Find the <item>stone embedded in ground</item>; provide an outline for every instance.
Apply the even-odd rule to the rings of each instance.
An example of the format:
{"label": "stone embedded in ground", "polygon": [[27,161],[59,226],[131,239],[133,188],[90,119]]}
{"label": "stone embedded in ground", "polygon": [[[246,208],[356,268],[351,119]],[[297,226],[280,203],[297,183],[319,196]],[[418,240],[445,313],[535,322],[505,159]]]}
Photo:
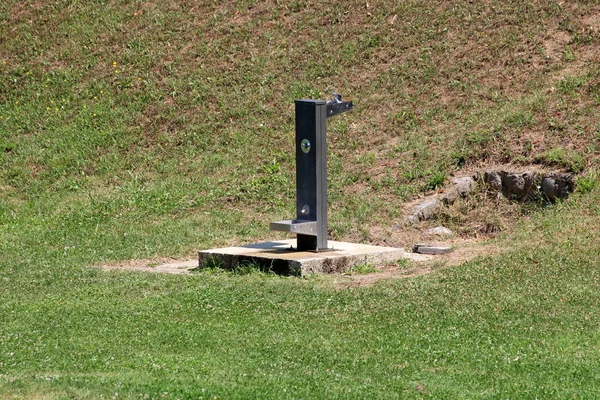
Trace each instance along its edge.
{"label": "stone embedded in ground", "polygon": [[502,189],[505,195],[505,196],[509,197],[513,194],[522,195],[525,188],[525,180],[521,174],[507,174],[502,181],[503,185]]}
{"label": "stone embedded in ground", "polygon": [[[404,218],[404,225],[414,225],[418,223],[419,222],[419,218],[417,216],[413,215],[409,215]],[[402,225],[400,224],[396,224],[394,227],[395,230],[399,230],[400,229]]]}
{"label": "stone embedded in ground", "polygon": [[476,186],[476,182],[473,178],[469,176],[454,178],[455,188],[463,198],[468,195],[475,190]]}
{"label": "stone embedded in ground", "polygon": [[415,244],[411,250],[415,253],[431,255],[441,255],[446,254],[452,251],[452,247],[444,245],[422,244]]}
{"label": "stone embedded in ground", "polygon": [[[473,177],[469,176],[453,178],[454,185],[440,195],[429,196],[411,210],[410,214],[404,217],[404,225],[414,225],[421,221],[433,219],[437,211],[444,205],[450,205],[460,198],[467,197],[477,189],[477,183],[480,179],[486,185],[509,199],[518,199],[523,200],[532,199],[538,199],[542,192],[549,201],[568,198],[569,193],[573,192],[576,183],[574,175],[560,172],[541,173],[532,171],[527,171],[514,173],[500,170],[489,170],[482,173],[478,172]],[[394,229],[400,229],[402,223],[394,225]]]}
{"label": "stone embedded in ground", "polygon": [[436,198],[433,198],[417,205],[413,209],[412,215],[416,216],[420,220],[426,220],[432,217],[439,208],[441,204],[440,200]]}
{"label": "stone embedded in ground", "polygon": [[536,176],[535,173],[527,172],[523,172],[525,173],[504,174],[502,181],[502,193],[508,198],[515,196],[518,198],[525,198],[537,189],[534,182]]}
{"label": "stone embedded in ground", "polygon": [[526,172],[513,173],[505,171],[485,171],[483,175],[483,181],[492,189],[501,192],[506,198],[513,198],[511,197],[522,199],[527,197],[537,190],[536,181],[539,181],[539,176],[536,172],[524,171]]}
{"label": "stone embedded in ground", "polygon": [[453,232],[449,229],[445,227],[441,226],[437,226],[439,227],[432,228],[427,230],[426,233],[427,235],[444,236],[449,236],[453,235]]}
{"label": "stone embedded in ground", "polygon": [[572,174],[557,172],[542,173],[530,171],[516,173],[504,171],[485,171],[483,174],[483,180],[487,186],[494,190],[501,191],[504,196],[508,198],[513,198],[524,199],[537,193],[541,192],[551,201],[568,198],[569,193],[573,192],[575,185],[575,180]]}
{"label": "stone embedded in ground", "polygon": [[484,173],[484,182],[488,185],[493,189],[497,191],[501,191],[502,189],[502,176],[501,172],[497,171],[487,171],[485,172]]}
{"label": "stone embedded in ground", "polygon": [[440,200],[436,197],[425,200],[412,208],[410,215],[405,216],[404,221],[404,225],[413,225],[423,220],[431,219],[442,204]]}
{"label": "stone embedded in ground", "polygon": [[567,174],[554,172],[545,175],[542,181],[540,189],[550,201],[554,201],[557,199],[564,199],[568,198],[570,192],[574,191],[575,183],[574,178],[572,174]]}
{"label": "stone embedded in ground", "polygon": [[456,178],[454,178],[453,181],[455,185],[446,191],[446,193],[441,196],[441,200],[446,204],[452,204],[460,198],[466,197],[475,190],[476,186],[476,181],[470,176]]}
{"label": "stone embedded in ground", "polygon": [[447,189],[444,193],[440,198],[443,203],[447,205],[451,205],[455,203],[460,197],[460,195],[458,191],[454,188]]}
{"label": "stone embedded in ground", "polygon": [[541,189],[542,191],[550,201],[554,201],[558,196],[558,189],[559,191],[558,185],[555,180],[551,177],[546,177],[542,180]]}

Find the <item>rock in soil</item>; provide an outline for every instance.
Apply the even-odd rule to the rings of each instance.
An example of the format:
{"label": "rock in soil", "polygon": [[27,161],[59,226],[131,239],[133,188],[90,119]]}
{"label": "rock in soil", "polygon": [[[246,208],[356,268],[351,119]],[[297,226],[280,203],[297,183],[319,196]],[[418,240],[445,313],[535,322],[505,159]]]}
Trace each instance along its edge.
{"label": "rock in soil", "polygon": [[450,246],[441,245],[421,244],[414,245],[412,250],[414,253],[434,255],[441,255],[446,254],[452,251],[452,247]]}
{"label": "rock in soil", "polygon": [[441,226],[437,226],[439,227],[432,228],[427,230],[426,233],[427,235],[436,236],[452,236],[453,232],[449,229],[448,228]]}

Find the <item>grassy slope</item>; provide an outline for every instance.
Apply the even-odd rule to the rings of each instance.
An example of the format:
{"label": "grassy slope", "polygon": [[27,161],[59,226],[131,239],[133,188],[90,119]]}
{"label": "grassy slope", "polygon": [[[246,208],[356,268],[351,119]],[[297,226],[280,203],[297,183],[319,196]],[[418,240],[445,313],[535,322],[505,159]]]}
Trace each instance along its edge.
{"label": "grassy slope", "polygon": [[422,278],[386,283],[372,288],[334,292],[327,277],[307,280],[205,274],[186,278],[97,272],[84,266],[106,260],[186,255],[198,248],[270,238],[267,221],[290,217],[293,203],[293,98],[324,97],[334,88],[356,102],[356,110],[330,122],[331,229],[334,239],[383,241],[401,205],[439,177],[487,163],[539,163],[592,175],[598,160],[600,82],[597,60],[599,8],[591,3],[505,2],[501,5],[454,2],[313,3],[241,2],[226,4],[202,2],[111,2],[101,7],[70,1],[10,1],[0,4],[0,297],[0,392],[81,397],[167,393],[212,394],[221,397],[284,396],[353,397],[377,396],[489,397],[516,394],[589,398],[598,386],[598,281],[597,190],[581,195],[507,238],[528,244],[503,258],[484,260]]}
{"label": "grassy slope", "polygon": [[[68,2],[2,2],[2,75],[0,135],[3,215],[31,200],[47,197],[56,215],[85,220],[102,232],[123,227],[149,217],[160,222],[177,215],[182,245],[175,252],[269,235],[266,221],[289,217],[293,206],[293,98],[328,96],[332,88],[355,100],[356,110],[330,122],[331,231],[335,239],[384,241],[402,204],[441,177],[485,163],[538,161],[578,171],[591,165],[598,154],[598,125],[595,113],[599,96],[598,65],[595,61],[598,43],[597,8],[585,3],[570,5],[512,2],[496,5],[431,2],[365,4],[261,3],[210,5],[206,2],[111,3],[101,8]],[[210,232],[193,226],[220,226],[223,232]],[[165,254],[165,247],[146,250],[143,255]],[[380,225],[387,234],[374,234],[372,225]]]}

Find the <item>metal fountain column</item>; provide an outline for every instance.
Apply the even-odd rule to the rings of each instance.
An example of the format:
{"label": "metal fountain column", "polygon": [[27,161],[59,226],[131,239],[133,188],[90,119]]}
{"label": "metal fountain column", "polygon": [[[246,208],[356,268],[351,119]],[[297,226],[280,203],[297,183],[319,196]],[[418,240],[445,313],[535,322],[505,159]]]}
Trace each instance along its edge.
{"label": "metal fountain column", "polygon": [[296,189],[297,194],[296,209],[296,219],[273,222],[269,225],[271,230],[291,232],[297,234],[297,250],[304,251],[321,251],[328,250],[327,241],[327,186],[326,135],[326,119],[333,116],[352,109],[352,102],[341,102],[341,95],[335,94],[333,99],[329,101],[319,100],[295,100],[296,141]]}

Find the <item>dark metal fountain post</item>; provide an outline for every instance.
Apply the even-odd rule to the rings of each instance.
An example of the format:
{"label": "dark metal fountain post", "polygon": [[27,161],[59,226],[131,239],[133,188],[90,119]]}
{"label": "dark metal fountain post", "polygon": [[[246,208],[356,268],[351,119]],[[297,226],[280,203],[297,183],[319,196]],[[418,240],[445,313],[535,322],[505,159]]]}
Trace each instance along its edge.
{"label": "dark metal fountain post", "polygon": [[352,102],[341,102],[341,95],[335,95],[333,100],[329,101],[319,100],[295,100],[296,137],[296,186],[297,190],[296,219],[270,223],[270,230],[291,232],[297,234],[297,249],[304,251],[318,251],[328,249],[327,244],[327,177],[326,154],[326,122],[327,118],[352,109]]}

